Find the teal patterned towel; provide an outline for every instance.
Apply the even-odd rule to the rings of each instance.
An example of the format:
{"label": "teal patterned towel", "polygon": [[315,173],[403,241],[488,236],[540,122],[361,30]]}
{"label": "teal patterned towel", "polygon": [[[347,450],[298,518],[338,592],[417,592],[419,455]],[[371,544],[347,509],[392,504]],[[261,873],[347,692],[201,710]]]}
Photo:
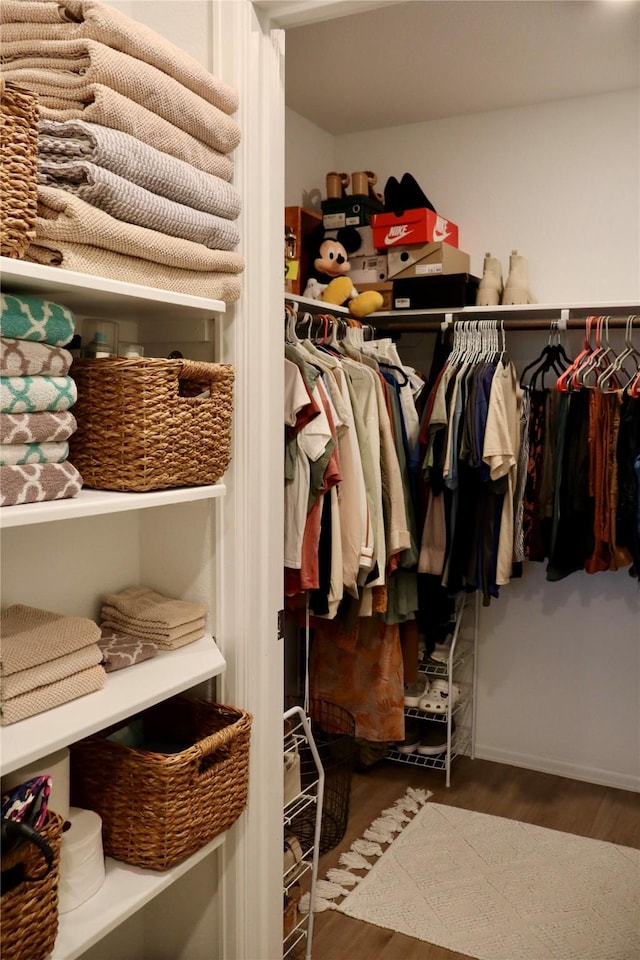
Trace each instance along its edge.
{"label": "teal patterned towel", "polygon": [[28,443],[0,444],[0,465],[3,466],[36,463],[60,463],[68,459],[69,445],[65,440],[56,442]]}
{"label": "teal patterned towel", "polygon": [[4,413],[31,413],[41,411],[65,411],[75,404],[77,397],[77,389],[75,381],[69,376],[60,377],[36,376],[34,377],[0,377],[0,411]]}
{"label": "teal patterned towel", "polygon": [[75,314],[62,305],[33,296],[2,293],[1,298],[0,323],[0,333],[3,337],[42,342],[54,346],[63,346],[69,343],[75,332]]}

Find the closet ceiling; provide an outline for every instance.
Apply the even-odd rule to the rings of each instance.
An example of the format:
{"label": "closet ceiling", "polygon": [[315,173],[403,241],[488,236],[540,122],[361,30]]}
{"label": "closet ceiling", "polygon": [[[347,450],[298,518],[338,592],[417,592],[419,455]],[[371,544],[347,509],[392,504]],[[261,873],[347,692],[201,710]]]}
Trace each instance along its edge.
{"label": "closet ceiling", "polygon": [[[329,133],[335,135],[570,98],[606,93],[640,86],[640,2],[634,0],[416,0],[380,3],[323,3],[263,4],[297,12],[297,17],[281,19],[286,28],[286,105]],[[305,10],[330,19],[299,26]]]}

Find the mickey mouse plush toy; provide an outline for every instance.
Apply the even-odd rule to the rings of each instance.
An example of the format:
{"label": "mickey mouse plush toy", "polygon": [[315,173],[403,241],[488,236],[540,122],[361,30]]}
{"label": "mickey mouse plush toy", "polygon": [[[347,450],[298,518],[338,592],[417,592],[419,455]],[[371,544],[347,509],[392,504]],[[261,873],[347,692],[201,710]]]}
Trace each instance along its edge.
{"label": "mickey mouse plush toy", "polygon": [[323,225],[319,224],[309,236],[308,245],[312,267],[309,278],[303,295],[334,305],[346,305],[353,316],[362,317],[381,309],[383,301],[382,295],[377,291],[367,291],[359,294],[348,275],[350,268],[349,255],[355,253],[361,246],[361,236],[355,227],[343,227],[336,231],[326,231]]}

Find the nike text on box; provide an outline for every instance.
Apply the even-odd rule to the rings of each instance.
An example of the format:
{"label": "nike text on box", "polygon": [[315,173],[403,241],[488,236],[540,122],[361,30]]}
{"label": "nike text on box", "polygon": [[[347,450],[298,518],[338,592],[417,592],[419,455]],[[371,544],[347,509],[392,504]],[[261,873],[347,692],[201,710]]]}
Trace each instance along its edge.
{"label": "nike text on box", "polygon": [[458,247],[458,225],[425,207],[399,213],[389,212],[374,214],[371,219],[376,249],[385,250],[401,245],[445,242],[454,247]]}
{"label": "nike text on box", "polygon": [[470,269],[470,258],[468,254],[447,243],[430,243],[426,244],[392,247],[388,249],[388,278],[400,278],[426,276],[437,274],[446,274],[469,273]]}

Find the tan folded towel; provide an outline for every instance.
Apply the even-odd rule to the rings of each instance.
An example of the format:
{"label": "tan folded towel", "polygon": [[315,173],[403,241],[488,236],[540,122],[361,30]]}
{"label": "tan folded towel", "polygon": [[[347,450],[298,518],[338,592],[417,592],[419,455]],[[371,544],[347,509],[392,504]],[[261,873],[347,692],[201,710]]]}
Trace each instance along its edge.
{"label": "tan folded towel", "polygon": [[197,61],[164,37],[142,23],[132,19],[111,6],[91,0],[59,0],[55,2],[44,0],[4,0],[0,6],[0,21],[3,25],[2,36],[6,40],[52,39],[61,40],[84,38],[98,40],[104,44],[156,67],[226,113],[234,113],[238,107],[237,92],[208,71]]}
{"label": "tan folded towel", "polygon": [[[168,651],[177,649],[200,639],[205,635],[204,624],[199,628],[174,637],[162,639],[152,639],[148,636],[136,633],[134,629],[127,625],[126,629],[129,634],[137,639],[146,643],[151,642],[161,651]],[[118,624],[104,620],[101,627],[108,630],[119,631],[123,628]]]}
{"label": "tan folded towel", "polygon": [[205,631],[205,619],[201,617],[180,625],[171,628],[149,625],[145,622],[131,619],[118,614],[112,606],[104,605],[101,611],[103,622],[109,624],[110,629],[119,629],[127,632],[138,639],[142,639],[157,643],[171,643],[185,635],[198,633],[199,636],[203,636]]}
{"label": "tan folded towel", "polygon": [[82,696],[99,690],[104,686],[106,674],[102,666],[93,666],[71,676],[12,698],[2,702],[1,707],[1,725],[7,725],[41,713]]}
{"label": "tan folded towel", "polygon": [[[40,107],[60,112],[53,119],[82,119],[85,106],[94,99],[93,84],[106,86],[149,110],[209,146],[226,154],[234,150],[240,142],[240,128],[233,118],[161,70],[137,58],[113,49],[97,40],[84,39],[68,40],[3,40],[0,44],[3,77],[37,93]],[[43,109],[42,116],[52,116]]]}
{"label": "tan folded towel", "polygon": [[196,602],[172,598],[161,594],[148,587],[142,585],[130,587],[118,593],[103,594],[102,603],[115,609],[119,615],[135,622],[167,631],[206,616],[207,610],[204,604]]}
{"label": "tan folded towel", "polygon": [[89,618],[69,616],[20,604],[13,604],[0,613],[0,673],[5,677],[79,650],[92,643],[97,643],[100,636],[100,627]]}
{"label": "tan folded towel", "polygon": [[216,251],[191,241],[168,236],[157,231],[120,221],[79,198],[62,190],[40,185],[38,189],[38,215],[36,223],[37,243],[55,241],[85,244],[172,267],[193,271],[197,270],[237,274],[244,270],[244,261],[241,255],[232,251]]}
{"label": "tan folded towel", "polygon": [[5,677],[0,677],[0,699],[4,701],[27,692],[60,680],[101,663],[103,658],[102,651],[97,643],[92,643],[78,650],[68,653],[49,661],[11,674]]}
{"label": "tan folded towel", "polygon": [[222,301],[229,305],[235,303],[241,295],[242,283],[238,276],[228,273],[183,269],[156,263],[150,260],[128,256],[87,244],[43,240],[35,244],[31,244],[24,255],[24,260],[63,269],[142,285],[171,291],[183,294]]}

